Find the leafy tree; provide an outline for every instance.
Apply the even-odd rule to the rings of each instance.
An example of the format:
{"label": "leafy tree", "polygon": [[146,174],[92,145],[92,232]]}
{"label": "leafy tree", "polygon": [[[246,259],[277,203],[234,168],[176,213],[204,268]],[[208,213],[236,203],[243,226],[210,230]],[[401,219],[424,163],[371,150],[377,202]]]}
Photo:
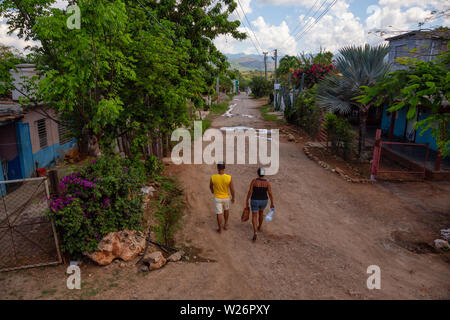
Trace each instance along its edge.
{"label": "leafy tree", "polygon": [[323,80],[318,83],[317,92],[317,101],[318,105],[332,112],[349,113],[353,106],[359,108],[360,130],[359,135],[358,154],[361,155],[365,147],[366,129],[366,123],[370,107],[374,105],[374,102],[360,102],[354,99],[361,95],[361,86],[373,87],[390,69],[390,65],[383,60],[389,51],[389,47],[384,45],[374,46],[366,45],[358,47],[352,46],[345,47],[339,50],[340,55],[336,59],[336,68],[339,73],[333,73],[326,76]]}
{"label": "leafy tree", "polygon": [[[144,9],[136,1],[120,0],[80,0],[76,2],[81,11],[81,29],[69,30],[66,25],[67,16],[62,10],[50,7],[56,0],[27,0],[19,1],[5,0],[0,3],[0,16],[6,20],[11,32],[16,31],[19,37],[40,42],[40,46],[32,47],[32,56],[37,68],[38,76],[25,84],[29,93],[22,102],[30,108],[39,105],[50,118],[48,110],[52,109],[61,115],[63,122],[72,128],[81,145],[90,145],[92,154],[100,154],[99,146],[106,151],[112,151],[112,143],[116,137],[126,137],[126,147],[128,155],[140,153],[148,142],[166,137],[169,131],[187,121],[187,107],[189,102],[199,109],[204,104],[202,93],[212,90],[216,76],[228,68],[226,59],[213,44],[214,38],[222,34],[228,34],[239,39],[245,38],[245,34],[236,31],[240,21],[229,21],[228,16],[237,8],[233,0],[213,1],[162,0],[149,2]],[[3,71],[12,66],[2,62]],[[153,16],[160,21],[155,22]]]}
{"label": "leafy tree", "polygon": [[291,74],[294,69],[298,68],[300,63],[298,58],[294,56],[285,55],[279,62],[279,66],[277,69],[277,74],[281,77],[285,77],[289,74]]}
{"label": "leafy tree", "polygon": [[269,93],[271,87],[271,83],[268,81],[266,81],[264,77],[260,76],[256,76],[251,79],[250,86],[252,93],[254,97],[259,98],[265,96]]}
{"label": "leafy tree", "polygon": [[414,125],[414,129],[421,129],[420,135],[431,129],[431,133],[436,140],[441,154],[444,158],[450,154],[450,136],[449,132],[450,118],[450,112],[448,104],[450,97],[450,72],[448,67],[450,64],[450,51],[440,55],[436,61],[424,61],[411,58],[402,58],[397,60],[407,68],[389,73],[372,87],[362,86],[363,94],[359,97],[358,102],[364,104],[373,103],[377,106],[388,104],[392,106],[387,111],[394,112],[404,108],[408,108],[407,119],[411,121],[415,119],[420,107],[425,107],[429,112],[429,116],[423,120],[417,121]]}

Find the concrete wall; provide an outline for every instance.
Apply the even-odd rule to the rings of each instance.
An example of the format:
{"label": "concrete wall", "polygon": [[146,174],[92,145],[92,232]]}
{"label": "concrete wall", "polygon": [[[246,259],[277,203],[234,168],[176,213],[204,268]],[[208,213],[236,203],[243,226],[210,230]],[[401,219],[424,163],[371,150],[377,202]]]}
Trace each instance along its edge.
{"label": "concrete wall", "polygon": [[[28,78],[30,78],[36,75],[35,66],[32,64],[20,64],[16,66],[17,70],[18,71],[11,70],[11,75],[14,79],[14,85],[18,87],[22,92],[29,93],[24,90],[22,85],[20,84],[24,82],[24,81],[23,77]],[[12,93],[12,98],[14,101],[18,101],[20,97],[23,97],[22,93],[17,90],[13,90]]]}
{"label": "concrete wall", "polygon": [[[405,132],[405,128],[407,124],[407,109],[403,108],[397,112],[395,123],[394,132],[394,136],[401,139],[404,137]],[[422,144],[426,143],[430,143],[430,148],[437,151],[437,146],[435,138],[431,134],[431,129],[428,130],[421,135],[419,133],[422,131],[419,129],[416,133],[414,142]],[[390,107],[384,107],[383,111],[381,128],[384,133],[388,134],[390,129],[391,117],[390,112],[388,115],[387,109]],[[418,121],[422,120],[430,114],[424,110],[419,110]]]}
{"label": "concrete wall", "polygon": [[[63,145],[60,145],[58,129],[58,124],[52,120],[35,111],[31,111],[22,119],[22,123],[28,125],[30,133],[31,148],[33,157],[33,163],[39,167],[47,167],[45,168],[53,167],[57,161],[62,161],[64,157],[65,152],[72,148],[75,144],[75,140],[72,141]],[[38,130],[36,122],[41,119],[45,119],[47,135],[47,147],[40,149]],[[48,111],[49,115],[53,118],[57,118],[54,112]]]}

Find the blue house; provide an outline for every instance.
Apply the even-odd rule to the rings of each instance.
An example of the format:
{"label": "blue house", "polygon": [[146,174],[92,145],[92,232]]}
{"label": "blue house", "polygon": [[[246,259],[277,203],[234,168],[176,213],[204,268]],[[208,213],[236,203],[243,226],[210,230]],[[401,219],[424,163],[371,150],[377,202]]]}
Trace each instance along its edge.
{"label": "blue house", "polygon": [[[65,153],[76,145],[75,139],[68,137],[68,132],[67,127],[56,122],[48,117],[37,106],[35,109],[24,111],[22,107],[18,102],[20,96],[20,92],[14,90],[10,97],[4,97],[0,99],[0,162],[1,166],[0,175],[0,181],[28,178],[36,175],[36,168],[49,168],[55,166],[58,162],[63,160]],[[18,72],[13,74],[14,78],[17,80],[34,74],[34,65],[17,65]],[[53,112],[46,112],[54,119],[58,119],[57,115]]]}
{"label": "blue house", "polygon": [[[390,44],[389,60],[393,65],[394,70],[406,67],[395,62],[397,58],[406,57],[410,57],[425,61],[433,61],[442,51],[448,51],[447,46],[448,40],[450,36],[450,32],[445,30],[423,31],[418,30],[406,33],[386,39]],[[430,110],[423,106],[419,106],[419,110],[415,119],[408,121],[406,116],[408,111],[403,109],[393,113],[388,112],[389,106],[384,106],[382,115],[381,126],[383,134],[391,141],[395,140],[399,141],[423,144],[429,143],[429,146],[432,151],[431,159],[435,158],[440,162],[436,140],[431,134],[431,129],[421,134],[414,129],[414,123],[428,117]],[[439,171],[439,164],[435,167]]]}

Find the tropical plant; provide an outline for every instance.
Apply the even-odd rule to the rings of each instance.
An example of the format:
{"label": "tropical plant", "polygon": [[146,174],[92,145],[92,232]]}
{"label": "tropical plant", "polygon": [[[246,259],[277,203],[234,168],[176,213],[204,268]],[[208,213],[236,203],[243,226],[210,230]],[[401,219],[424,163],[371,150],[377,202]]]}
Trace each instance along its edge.
{"label": "tropical plant", "polygon": [[353,148],[353,137],[354,135],[350,124],[347,119],[338,117],[332,113],[326,113],[325,116],[325,120],[323,124],[323,129],[327,132],[328,139],[331,143],[331,151],[337,154],[341,153],[344,159],[348,158]]}
{"label": "tropical plant", "polygon": [[269,94],[270,88],[271,86],[269,81],[265,80],[265,78],[261,76],[256,76],[251,79],[250,87],[254,97],[259,98],[265,96]]}
{"label": "tropical plant", "polygon": [[362,86],[372,87],[390,71],[391,65],[384,60],[389,51],[389,47],[385,45],[374,46],[366,45],[357,47],[353,46],[345,47],[339,50],[339,55],[336,59],[336,65],[337,73],[333,73],[326,76],[323,80],[318,83],[317,92],[317,102],[319,106],[332,112],[349,113],[355,106],[359,111],[359,133],[358,154],[361,158],[364,148],[365,150],[366,125],[368,114],[370,107],[374,105],[374,102],[362,103],[354,99],[360,96]]}
{"label": "tropical plant", "polygon": [[290,123],[295,125],[300,128],[304,130],[309,134],[314,137],[316,136],[320,127],[321,110],[316,103],[316,85],[312,88],[301,91],[294,101],[294,105],[291,107],[287,107],[284,111],[285,119]]}
{"label": "tropical plant", "polygon": [[141,188],[146,179],[146,173],[144,165],[139,161],[133,161],[116,157],[102,156],[62,179],[59,186],[61,194],[50,201],[49,217],[53,218],[62,238],[62,250],[71,254],[78,255],[85,251],[91,252],[97,250],[97,245],[107,233],[129,229],[140,230],[143,219],[143,209]]}
{"label": "tropical plant", "polygon": [[[305,88],[307,89],[312,87],[327,74],[334,70],[333,61],[332,59],[333,55],[332,53],[321,48],[319,53],[315,54],[316,55],[310,54],[308,55],[304,53],[300,53],[298,60],[298,67],[293,72],[293,79],[297,88],[302,87],[301,89]],[[303,81],[303,87],[301,85]]]}
{"label": "tropical plant", "polygon": [[279,62],[279,66],[277,69],[277,76],[286,78],[287,74],[292,74],[292,70],[293,70],[299,67],[300,63],[298,58],[294,56],[285,55]]}
{"label": "tropical plant", "polygon": [[448,103],[450,99],[450,72],[448,67],[450,64],[450,51],[442,54],[434,61],[425,61],[409,58],[402,58],[397,61],[407,68],[397,70],[388,74],[373,87],[363,86],[363,94],[359,97],[358,102],[364,104],[373,103],[377,106],[386,105],[390,105],[389,112],[395,112],[403,108],[408,108],[407,119],[411,121],[415,119],[420,107],[424,107],[430,111],[428,116],[414,124],[415,129],[421,129],[420,135],[431,129],[431,134],[436,140],[440,152],[443,157],[447,157],[450,153],[450,136],[449,131],[450,119],[450,115]]}

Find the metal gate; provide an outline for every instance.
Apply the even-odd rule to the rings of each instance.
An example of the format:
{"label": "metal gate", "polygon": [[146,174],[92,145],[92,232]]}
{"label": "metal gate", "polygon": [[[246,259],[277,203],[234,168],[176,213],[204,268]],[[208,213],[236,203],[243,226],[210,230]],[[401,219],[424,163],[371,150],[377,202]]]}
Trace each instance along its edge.
{"label": "metal gate", "polygon": [[56,264],[62,263],[57,236],[54,224],[45,214],[48,207],[49,192],[47,178],[32,178],[27,179],[4,181],[0,181],[0,271],[7,271]]}

